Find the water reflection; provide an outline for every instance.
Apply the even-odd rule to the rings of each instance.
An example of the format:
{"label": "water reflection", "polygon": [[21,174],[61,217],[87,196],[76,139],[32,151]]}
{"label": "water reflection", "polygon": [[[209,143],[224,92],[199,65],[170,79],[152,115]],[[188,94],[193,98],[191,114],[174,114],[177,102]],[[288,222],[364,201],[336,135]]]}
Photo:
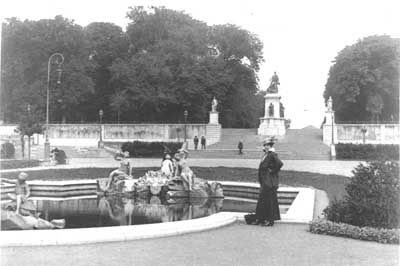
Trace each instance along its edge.
{"label": "water reflection", "polygon": [[155,196],[147,198],[130,198],[118,196],[110,196],[87,199],[57,201],[45,200],[36,201],[37,210],[42,213],[41,217],[47,220],[64,218],[66,221],[66,228],[102,227],[107,226],[132,225],[155,223],[168,222],[193,219],[208,216],[221,210],[223,203],[223,198],[212,199],[204,198],[192,198],[172,199],[168,200]]}

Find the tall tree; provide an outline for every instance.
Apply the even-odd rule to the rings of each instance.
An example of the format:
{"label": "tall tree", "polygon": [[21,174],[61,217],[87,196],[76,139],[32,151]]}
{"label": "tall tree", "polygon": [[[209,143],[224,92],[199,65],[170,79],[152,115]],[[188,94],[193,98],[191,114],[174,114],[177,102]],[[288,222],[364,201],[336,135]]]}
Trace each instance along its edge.
{"label": "tall tree", "polygon": [[127,121],[155,121],[172,122],[183,121],[183,110],[189,110],[189,122],[206,122],[213,96],[219,100],[220,122],[226,127],[252,127],[257,124],[263,105],[262,95],[258,94],[257,75],[262,57],[262,45],[256,36],[245,30],[233,25],[209,26],[182,12],[156,7],[148,9],[137,7],[130,10],[128,16],[131,20],[125,32],[119,27],[111,23],[94,22],[84,28],[65,18],[58,16],[54,19],[33,21],[12,18],[3,23],[2,50],[1,118],[8,122],[18,122],[25,111],[23,107],[28,103],[35,106],[43,120],[45,119],[47,79],[47,63],[50,55],[56,52],[64,54],[62,84],[55,83],[55,73],[51,73],[50,100],[50,121],[96,121],[99,109],[104,109],[105,119]]}
{"label": "tall tree", "polygon": [[367,37],[350,46],[344,48],[337,56],[334,65],[330,68],[329,76],[324,93],[325,100],[332,96],[337,119],[339,121],[380,121],[399,120],[399,79],[400,39],[395,39],[384,35],[382,36],[373,36]]}
{"label": "tall tree", "polygon": [[[254,126],[257,122],[256,112],[257,74],[262,57],[262,44],[255,36],[244,30],[232,25],[226,25],[211,27],[202,22],[195,20],[185,13],[162,8],[154,7],[147,11],[140,6],[131,10],[128,16],[132,22],[128,25],[127,34],[129,41],[129,57],[114,62],[111,68],[113,88],[124,93],[127,102],[131,103],[125,112],[134,116],[134,120],[145,118],[154,121],[172,121],[183,120],[183,110],[189,110],[189,121],[206,121],[211,101],[214,96],[220,101],[221,122],[224,126],[241,127]],[[122,118],[126,117],[123,113]]]}
{"label": "tall tree", "polygon": [[[110,78],[111,78],[110,67],[115,59],[125,57],[128,50],[128,44],[126,36],[121,27],[111,23],[99,22],[94,22],[83,28],[85,36],[88,43],[89,51],[90,52],[89,57],[90,62],[94,64],[94,69],[89,75],[95,83],[95,93],[94,97],[90,98],[86,104],[88,108],[87,113],[91,114],[88,120],[95,120],[99,109],[104,110],[105,119],[109,120],[115,120],[114,109],[112,104],[115,91],[111,89]],[[120,107],[119,110],[123,110]]]}
{"label": "tall tree", "polygon": [[40,106],[41,117],[45,120],[48,62],[49,58],[54,52],[63,53],[65,60],[63,66],[63,76],[61,86],[54,82],[57,74],[52,71],[56,69],[51,63],[50,104],[50,120],[55,121],[77,120],[82,119],[82,114],[77,110],[84,109],[83,100],[93,93],[93,82],[87,73],[90,72],[91,64],[88,60],[89,55],[87,45],[81,27],[71,20],[58,16],[53,19],[47,19],[36,21],[22,21],[12,18],[3,23],[2,50],[2,90],[1,101],[3,118],[9,122],[18,122],[20,117],[25,112],[24,107],[28,103],[34,106]]}

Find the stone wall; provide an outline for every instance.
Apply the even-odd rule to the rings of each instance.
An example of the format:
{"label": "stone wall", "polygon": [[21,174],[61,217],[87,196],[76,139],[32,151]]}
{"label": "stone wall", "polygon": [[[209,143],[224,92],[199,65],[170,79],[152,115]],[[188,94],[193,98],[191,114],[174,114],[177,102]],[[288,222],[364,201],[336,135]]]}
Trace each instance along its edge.
{"label": "stone wall", "polygon": [[[123,140],[130,141],[136,140],[147,141],[181,141],[184,139],[185,131],[185,124],[122,124],[116,125],[104,124],[102,130],[103,128],[103,139],[106,141],[112,141],[114,140],[119,141]],[[195,136],[206,136],[207,134],[206,125],[202,124],[186,124],[186,131],[187,139],[191,139]]]}
{"label": "stone wall", "polygon": [[[334,124],[333,127],[334,143],[345,143],[364,144],[362,143],[371,144],[400,144],[400,129],[399,124]],[[325,144],[331,144],[332,140],[332,125],[326,125],[326,123],[323,127],[323,140]]]}
{"label": "stone wall", "polygon": [[[132,141],[175,141],[177,142],[184,141],[185,133],[185,124],[105,124],[101,125],[89,124],[49,124],[49,137],[51,145],[62,146],[97,146],[101,132],[103,141],[111,142]],[[194,136],[205,136],[207,140],[207,146],[220,141],[221,127],[219,124],[186,124],[186,135],[190,149],[193,145],[193,140]],[[0,134],[4,132],[4,138],[11,134],[16,126],[6,126],[0,125]],[[41,135],[35,138],[35,144],[44,144],[44,136]]]}

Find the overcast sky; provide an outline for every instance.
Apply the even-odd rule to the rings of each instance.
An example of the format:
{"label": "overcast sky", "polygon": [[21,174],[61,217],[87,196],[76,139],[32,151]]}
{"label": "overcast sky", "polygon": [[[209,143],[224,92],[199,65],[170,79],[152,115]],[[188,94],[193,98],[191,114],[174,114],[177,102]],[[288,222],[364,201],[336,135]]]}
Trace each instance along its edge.
{"label": "overcast sky", "polygon": [[213,0],[190,1],[178,0],[116,0],[112,1],[96,0],[11,0],[6,4],[2,1],[0,11],[1,18],[17,17],[22,20],[26,19],[35,20],[46,18],[53,18],[57,15],[62,15],[67,18],[74,19],[77,24],[84,26],[92,22],[112,22],[125,29],[128,21],[125,17],[129,7],[137,5],[161,5],[172,9],[184,11],[194,18],[205,22],[209,25],[230,23],[235,24],[257,35],[264,44],[264,55],[265,61],[262,65],[259,74],[261,90],[265,90],[274,71],[278,74],[281,83],[280,90],[282,101],[286,108],[286,117],[292,119],[292,128],[300,128],[310,125],[320,126],[324,116],[324,101],[322,96],[332,61],[340,50],[366,36],[386,34],[400,39],[400,0],[394,0],[336,0],[332,1],[314,0],[295,0],[291,1],[279,0],[249,0],[245,1]]}

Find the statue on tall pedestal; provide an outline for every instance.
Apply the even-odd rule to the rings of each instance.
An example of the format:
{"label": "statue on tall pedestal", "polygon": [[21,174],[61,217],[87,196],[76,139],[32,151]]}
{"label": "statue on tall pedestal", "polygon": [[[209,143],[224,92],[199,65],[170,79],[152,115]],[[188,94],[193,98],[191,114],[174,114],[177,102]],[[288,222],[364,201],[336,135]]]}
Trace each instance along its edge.
{"label": "statue on tall pedestal", "polygon": [[270,81],[271,81],[270,85],[267,89],[267,93],[278,93],[278,85],[280,85],[279,78],[275,71],[274,74],[271,78]]}
{"label": "statue on tall pedestal", "polygon": [[216,110],[218,103],[218,102],[215,97],[214,97],[212,101],[212,110],[210,111],[214,112],[218,112]]}

